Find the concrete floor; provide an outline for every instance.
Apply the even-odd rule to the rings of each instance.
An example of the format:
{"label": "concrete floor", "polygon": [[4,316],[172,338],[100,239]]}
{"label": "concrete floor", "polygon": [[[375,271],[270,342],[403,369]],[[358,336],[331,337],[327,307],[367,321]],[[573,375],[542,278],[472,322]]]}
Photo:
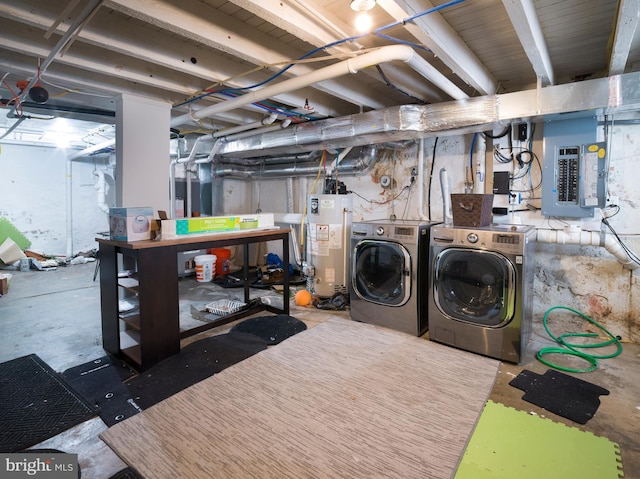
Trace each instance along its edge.
{"label": "concrete floor", "polygon": [[[53,271],[24,271],[2,270],[13,274],[8,294],[0,298],[0,362],[26,355],[36,353],[55,370],[61,372],[66,369],[105,355],[101,342],[99,284],[93,280],[95,262],[58,268]],[[624,344],[623,353],[617,358],[601,360],[598,369],[592,372],[572,375],[607,388],[611,394],[600,397],[601,404],[595,416],[585,425],[579,425],[522,400],[523,392],[507,384],[524,368],[541,374],[549,368],[532,357],[535,351],[552,344],[542,326],[540,319],[536,317],[527,356],[521,365],[502,363],[491,397],[494,401],[605,437],[620,445],[624,477],[628,479],[640,479],[640,344]],[[83,478],[106,479],[127,466],[97,437],[106,427],[100,418],[95,418],[65,432],[36,446],[58,449],[78,454]],[[302,308],[292,303],[291,314],[311,326],[333,315],[349,318],[348,312],[327,312],[312,307]],[[273,302],[280,299],[275,293],[252,289],[252,297],[269,295]],[[242,295],[242,290],[218,290],[212,295]],[[203,334],[217,334],[232,326],[231,324]]]}

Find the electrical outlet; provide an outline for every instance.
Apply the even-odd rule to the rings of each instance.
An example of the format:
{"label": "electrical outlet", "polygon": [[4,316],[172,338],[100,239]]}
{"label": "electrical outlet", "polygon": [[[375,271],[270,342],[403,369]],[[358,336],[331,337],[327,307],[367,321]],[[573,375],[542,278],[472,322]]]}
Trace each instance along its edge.
{"label": "electrical outlet", "polygon": [[418,173],[417,174],[417,169],[416,167],[412,167],[411,170],[411,177],[416,177]]}
{"label": "electrical outlet", "polygon": [[517,205],[521,204],[522,198],[520,193],[510,193],[509,196],[509,204],[512,205]]}

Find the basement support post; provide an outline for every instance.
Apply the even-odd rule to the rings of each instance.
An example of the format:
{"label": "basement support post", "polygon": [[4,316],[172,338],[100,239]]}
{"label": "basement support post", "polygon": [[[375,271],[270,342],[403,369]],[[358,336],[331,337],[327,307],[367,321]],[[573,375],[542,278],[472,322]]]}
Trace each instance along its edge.
{"label": "basement support post", "polygon": [[116,204],[120,207],[152,207],[155,215],[158,210],[169,211],[169,179],[167,174],[170,162],[170,149],[169,140],[171,103],[152,100],[128,94],[123,94],[118,98],[116,110]]}

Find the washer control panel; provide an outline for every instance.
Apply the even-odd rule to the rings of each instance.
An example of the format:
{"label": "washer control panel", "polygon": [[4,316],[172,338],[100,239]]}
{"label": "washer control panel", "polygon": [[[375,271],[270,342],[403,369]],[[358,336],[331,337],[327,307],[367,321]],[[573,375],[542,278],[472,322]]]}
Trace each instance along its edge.
{"label": "washer control panel", "polygon": [[516,225],[494,225],[487,227],[474,229],[465,227],[448,227],[436,226],[431,229],[431,244],[445,246],[463,246],[500,251],[507,253],[518,254],[522,252],[525,244],[534,233],[536,229],[532,226]]}

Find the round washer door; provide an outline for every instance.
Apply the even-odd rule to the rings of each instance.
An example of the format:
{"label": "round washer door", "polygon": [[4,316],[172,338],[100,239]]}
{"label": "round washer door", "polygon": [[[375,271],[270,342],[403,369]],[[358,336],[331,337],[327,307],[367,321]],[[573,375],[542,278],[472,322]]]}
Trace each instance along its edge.
{"label": "round washer door", "polygon": [[458,248],[450,248],[442,250],[435,258],[433,268],[433,280],[434,296],[437,307],[447,316],[456,320],[493,328],[502,327],[514,317],[516,292],[515,287],[516,272],[512,263],[504,256],[495,252]]}
{"label": "round washer door", "polygon": [[409,300],[411,292],[411,258],[409,253],[403,245],[387,241],[371,240],[362,240],[356,244],[353,251],[352,272],[352,282],[353,290],[359,298],[374,303],[389,306],[402,306]]}

